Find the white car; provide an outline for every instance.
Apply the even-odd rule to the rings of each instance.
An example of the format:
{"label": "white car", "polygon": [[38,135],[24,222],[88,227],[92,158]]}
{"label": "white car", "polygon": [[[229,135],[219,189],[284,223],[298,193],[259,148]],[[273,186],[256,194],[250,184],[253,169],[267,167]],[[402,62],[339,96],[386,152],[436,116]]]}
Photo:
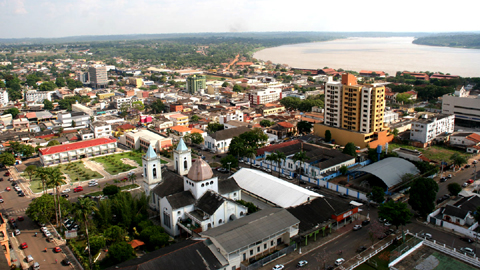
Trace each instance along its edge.
{"label": "white car", "polygon": [[339,266],[340,265],[344,262],[345,262],[345,259],[341,258],[340,258],[335,261],[335,265]]}
{"label": "white car", "polygon": [[68,188],[67,188],[63,190],[62,193],[69,193],[71,190]]}
{"label": "white car", "polygon": [[89,187],[93,187],[98,185],[98,183],[96,182],[89,182],[88,185]]}
{"label": "white car", "polygon": [[272,269],[273,270],[280,270],[284,269],[284,265],[280,264],[279,265],[275,265]]}
{"label": "white car", "polygon": [[34,257],[33,259],[32,255],[28,255],[27,257],[27,261],[28,263],[34,261]]}
{"label": "white car", "polygon": [[308,263],[308,261],[304,260],[302,260],[297,263],[297,267],[302,267],[307,265]]}
{"label": "white car", "polygon": [[428,233],[423,233],[419,235],[421,236],[420,237],[428,239],[432,239],[432,235]]}
{"label": "white car", "polygon": [[14,232],[15,236],[22,234],[21,233],[19,229],[16,229]]}
{"label": "white car", "polygon": [[16,186],[14,188],[17,192],[22,191],[20,187]]}
{"label": "white car", "polygon": [[49,231],[45,231],[47,232],[44,232],[44,236],[48,238],[48,237],[52,235],[51,234]]}
{"label": "white car", "polygon": [[48,232],[48,228],[46,227],[41,227],[41,230],[43,233]]}

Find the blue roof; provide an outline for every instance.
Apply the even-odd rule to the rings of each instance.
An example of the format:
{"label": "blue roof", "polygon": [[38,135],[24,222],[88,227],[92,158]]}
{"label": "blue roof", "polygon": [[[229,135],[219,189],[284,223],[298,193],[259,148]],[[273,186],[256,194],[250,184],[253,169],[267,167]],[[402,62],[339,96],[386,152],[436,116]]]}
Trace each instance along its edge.
{"label": "blue roof", "polygon": [[146,158],[149,159],[153,158],[157,158],[157,155],[155,151],[152,146],[152,144],[150,144],[146,154]]}
{"label": "blue roof", "polygon": [[180,138],[180,141],[179,142],[176,150],[179,151],[187,151],[188,149],[183,139],[184,138]]}

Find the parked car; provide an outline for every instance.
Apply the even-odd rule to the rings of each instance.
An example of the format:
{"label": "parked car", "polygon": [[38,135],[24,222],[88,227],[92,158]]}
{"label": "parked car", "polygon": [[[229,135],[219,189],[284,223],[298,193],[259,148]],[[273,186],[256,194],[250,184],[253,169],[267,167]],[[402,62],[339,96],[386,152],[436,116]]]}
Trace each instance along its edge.
{"label": "parked car", "polygon": [[467,187],[468,185],[468,183],[466,182],[462,184],[462,187]]}
{"label": "parked car", "polygon": [[20,233],[22,232],[18,229],[17,228],[14,232],[15,236],[22,234]]}
{"label": "parked car", "polygon": [[362,222],[362,226],[368,225],[370,222],[370,220],[363,220]]}
{"label": "parked car", "polygon": [[48,232],[48,228],[46,227],[41,227],[40,229],[44,234],[47,230]]}
{"label": "parked car", "polygon": [[63,190],[62,193],[69,193],[71,191],[70,188],[67,188]]}
{"label": "parked car", "polygon": [[65,198],[69,198],[69,194],[62,194],[61,196]]}
{"label": "parked car", "polygon": [[22,197],[26,196],[25,195],[23,191],[21,192],[20,193],[19,191],[18,196]]}
{"label": "parked car", "polygon": [[470,168],[472,166],[468,164],[464,166],[466,167],[464,168]]}
{"label": "parked car", "polygon": [[274,270],[280,270],[284,269],[284,265],[280,264],[276,265],[271,269]]}
{"label": "parked car", "polygon": [[432,235],[428,233],[422,233],[421,232],[420,237],[428,239],[432,239]]}
{"label": "parked car", "polygon": [[304,260],[302,260],[297,263],[297,267],[302,267],[307,265],[308,263],[308,261]]}
{"label": "parked car", "polygon": [[25,242],[21,244],[21,249],[25,249],[29,247],[28,246],[26,242]]}
{"label": "parked car", "polygon": [[32,255],[28,255],[26,259],[28,263],[34,261],[34,259]]}
{"label": "parked car", "polygon": [[64,259],[62,262],[63,265],[67,266],[71,265],[71,263],[68,259]]}
{"label": "parked car", "polygon": [[446,177],[442,177],[440,180],[440,182],[446,182],[447,180],[447,178]]}
{"label": "parked car", "polygon": [[448,178],[452,178],[453,177],[452,174],[450,174],[446,177]]}
{"label": "parked car", "polygon": [[356,225],[353,227],[353,231],[356,231],[361,229],[363,227],[360,225]]}
{"label": "parked car", "polygon": [[0,203],[3,203],[4,202],[3,198],[0,198]]}
{"label": "parked car", "polygon": [[22,216],[18,216],[18,221],[24,221],[24,217]]}
{"label": "parked car", "polygon": [[10,191],[12,189],[10,187],[6,187],[6,191]]}
{"label": "parked car", "polygon": [[471,179],[467,180],[468,185],[469,184],[471,184],[475,181],[472,179]]}
{"label": "parked car", "polygon": [[75,187],[73,191],[74,191],[74,193],[83,191],[83,187],[81,186],[77,186],[79,187]]}
{"label": "parked car", "polygon": [[89,182],[88,185],[90,187],[98,186],[98,183],[96,182]]}
{"label": "parked car", "polygon": [[469,243],[473,243],[475,240],[469,237],[460,237],[460,239]]}
{"label": "parked car", "polygon": [[10,172],[8,171],[3,175],[6,176],[10,176]]}
{"label": "parked car", "polygon": [[466,247],[462,247],[461,249],[460,247],[460,252],[465,254],[469,256],[475,256],[475,253],[472,248]]}
{"label": "parked car", "polygon": [[338,266],[342,264],[344,261],[345,263],[345,259],[341,258],[340,258],[335,261],[335,265]]}
{"label": "parked car", "polygon": [[392,225],[391,223],[387,221],[387,222],[384,223],[384,225],[388,227]]}
{"label": "parked car", "polygon": [[40,266],[38,262],[35,262],[32,267],[33,269],[34,270],[39,270],[40,268]]}
{"label": "parked car", "polygon": [[60,247],[56,246],[58,247],[56,247],[52,250],[56,253],[60,253],[62,251]]}

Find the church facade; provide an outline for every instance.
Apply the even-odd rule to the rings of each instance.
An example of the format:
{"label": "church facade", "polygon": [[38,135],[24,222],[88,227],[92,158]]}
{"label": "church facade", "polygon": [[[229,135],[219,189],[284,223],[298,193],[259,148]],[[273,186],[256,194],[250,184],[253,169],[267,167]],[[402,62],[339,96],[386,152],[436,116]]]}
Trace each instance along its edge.
{"label": "church facade", "polygon": [[161,223],[166,232],[173,236],[177,236],[183,231],[191,231],[200,232],[217,227],[245,216],[249,208],[235,201],[241,200],[241,189],[232,177],[221,181],[215,177],[211,168],[204,160],[198,159],[192,163],[191,152],[186,146],[182,138],[178,145],[174,152],[174,171],[161,169],[160,158],[150,146],[143,159],[144,181],[143,186],[146,194],[151,196],[151,207],[159,212]]}

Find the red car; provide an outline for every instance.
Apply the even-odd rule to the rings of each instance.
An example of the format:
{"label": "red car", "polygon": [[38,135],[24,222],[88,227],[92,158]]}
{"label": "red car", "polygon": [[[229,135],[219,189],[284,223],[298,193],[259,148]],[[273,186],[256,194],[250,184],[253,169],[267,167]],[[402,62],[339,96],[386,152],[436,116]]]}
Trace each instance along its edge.
{"label": "red car", "polygon": [[59,247],[55,247],[54,250],[54,252],[59,253],[61,252],[61,248]]}
{"label": "red car", "polygon": [[13,218],[12,219],[11,217],[10,222],[12,225],[15,221],[15,219]]}
{"label": "red car", "polygon": [[20,221],[24,221],[24,217],[23,216],[19,216],[18,219]]}
{"label": "red car", "polygon": [[473,179],[469,179],[467,182],[469,184],[471,184],[475,181]]}
{"label": "red car", "polygon": [[28,246],[26,242],[25,242],[21,244],[21,248],[24,249],[28,248]]}
{"label": "red car", "polygon": [[6,187],[6,191],[10,191],[12,189],[10,187]]}
{"label": "red car", "polygon": [[83,187],[81,186],[79,186],[75,188],[74,189],[73,191],[75,192],[73,193],[83,191]]}
{"label": "red car", "polygon": [[10,174],[8,170],[4,175],[6,176],[10,176]]}

